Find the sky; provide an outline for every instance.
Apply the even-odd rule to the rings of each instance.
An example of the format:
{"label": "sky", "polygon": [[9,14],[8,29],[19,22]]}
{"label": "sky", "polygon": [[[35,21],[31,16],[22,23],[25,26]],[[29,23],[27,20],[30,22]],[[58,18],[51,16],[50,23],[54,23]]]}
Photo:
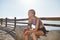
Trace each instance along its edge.
{"label": "sky", "polygon": [[[60,17],[60,0],[0,0],[0,18],[7,18],[5,17],[10,18],[15,18],[13,17],[22,18],[27,18],[28,17],[27,13],[28,15],[28,10],[33,9],[36,11],[36,16],[39,17]],[[57,28],[53,27],[47,27],[46,25],[46,29],[52,30],[56,30],[54,29],[58,30],[59,29],[60,31],[60,28],[56,27]],[[54,24],[57,23],[55,24],[60,24],[60,20],[59,22],[49,22],[45,21],[46,23],[50,23]]]}
{"label": "sky", "polygon": [[36,12],[36,16],[41,17],[60,17],[60,0],[0,0],[0,17],[4,17],[3,18],[7,17],[10,18],[8,17],[13,18],[13,17],[22,18],[27,18],[28,17],[27,13],[28,15],[28,10],[30,9],[34,9]]}

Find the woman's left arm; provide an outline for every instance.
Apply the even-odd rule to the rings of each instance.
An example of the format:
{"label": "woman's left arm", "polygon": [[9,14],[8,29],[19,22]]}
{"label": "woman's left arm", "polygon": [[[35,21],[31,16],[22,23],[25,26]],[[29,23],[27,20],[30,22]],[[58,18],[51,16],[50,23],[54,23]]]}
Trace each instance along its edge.
{"label": "woman's left arm", "polygon": [[39,18],[37,18],[35,28],[33,31],[37,31],[39,27]]}
{"label": "woman's left arm", "polygon": [[36,21],[35,30],[37,31],[39,27],[39,23],[40,19],[38,17]]}
{"label": "woman's left arm", "polygon": [[35,31],[37,31],[39,27],[39,24],[41,29],[42,27],[43,29],[44,25],[42,22],[40,26],[39,22],[42,20],[39,18],[37,18],[35,27]]}
{"label": "woman's left arm", "polygon": [[41,23],[40,28],[43,28],[44,26],[43,22],[42,22],[40,18]]}

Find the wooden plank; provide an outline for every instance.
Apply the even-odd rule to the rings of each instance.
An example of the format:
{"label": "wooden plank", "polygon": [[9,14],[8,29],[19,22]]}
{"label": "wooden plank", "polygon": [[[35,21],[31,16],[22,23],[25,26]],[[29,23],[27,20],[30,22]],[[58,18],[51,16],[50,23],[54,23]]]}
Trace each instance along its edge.
{"label": "wooden plank", "polygon": [[16,21],[27,21],[29,19],[27,18],[25,19],[16,19]]}
{"label": "wooden plank", "polygon": [[40,19],[44,20],[55,21],[60,21],[60,17],[44,17]]}
{"label": "wooden plank", "polygon": [[[28,24],[28,22],[16,22],[16,24]],[[15,23],[13,22],[7,22],[10,23]]]}
{"label": "wooden plank", "polygon": [[56,24],[44,24],[45,26],[49,26],[60,27],[60,25]]}
{"label": "wooden plank", "polygon": [[1,17],[0,22],[2,26],[3,23],[3,19]]}
{"label": "wooden plank", "polygon": [[[54,21],[60,21],[60,17],[42,17],[39,19],[43,20],[47,20]],[[23,19],[16,19],[16,21],[25,21],[29,19],[27,18]],[[7,19],[10,21],[14,21],[14,19]],[[5,20],[4,18],[3,20]]]}
{"label": "wooden plank", "polygon": [[5,27],[7,27],[7,17],[5,20]]}
{"label": "wooden plank", "polygon": [[[56,27],[60,27],[60,25],[56,24],[43,24],[46,26],[51,26]],[[9,25],[14,26],[13,24],[6,24]],[[16,25],[16,26],[20,26],[21,25]]]}
{"label": "wooden plank", "polygon": [[[39,19],[44,20],[55,21],[60,21],[60,17],[42,17]],[[17,21],[25,21],[29,19],[27,18],[25,19],[17,19]]]}
{"label": "wooden plank", "polygon": [[0,25],[0,30],[2,30],[6,32],[10,35],[15,39],[16,33],[15,34],[12,30],[11,32],[11,29],[1,26]]}
{"label": "wooden plank", "polygon": [[14,31],[16,27],[16,16],[14,19]]}

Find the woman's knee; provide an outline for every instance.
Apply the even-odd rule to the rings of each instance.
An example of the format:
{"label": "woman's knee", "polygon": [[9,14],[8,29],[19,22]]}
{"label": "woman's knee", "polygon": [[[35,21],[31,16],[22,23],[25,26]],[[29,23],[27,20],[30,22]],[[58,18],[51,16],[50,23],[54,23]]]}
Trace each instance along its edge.
{"label": "woman's knee", "polygon": [[34,36],[37,34],[33,33],[30,35]]}
{"label": "woman's knee", "polygon": [[26,35],[30,35],[30,32],[28,30],[23,34]]}
{"label": "woman's knee", "polygon": [[43,36],[45,33],[42,31],[40,31],[40,35]]}

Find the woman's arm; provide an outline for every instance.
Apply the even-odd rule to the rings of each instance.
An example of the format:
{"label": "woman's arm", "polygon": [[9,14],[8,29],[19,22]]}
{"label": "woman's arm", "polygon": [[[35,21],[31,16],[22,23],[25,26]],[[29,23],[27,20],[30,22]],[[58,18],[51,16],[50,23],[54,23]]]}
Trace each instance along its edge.
{"label": "woman's arm", "polygon": [[39,27],[39,21],[40,21],[38,17],[36,21],[35,30],[37,31]]}
{"label": "woman's arm", "polygon": [[37,31],[39,27],[39,24],[41,29],[42,27],[43,29],[44,25],[43,22],[41,25],[38,23],[42,20],[39,18],[38,17],[36,21],[35,30],[33,31]]}
{"label": "woman's arm", "polygon": [[41,20],[40,18],[41,23],[40,28],[43,28],[44,26],[44,25]]}
{"label": "woman's arm", "polygon": [[31,19],[28,19],[28,27],[30,30],[31,26]]}
{"label": "woman's arm", "polygon": [[31,31],[33,32],[37,31],[39,27],[39,18],[37,18],[35,28],[35,29]]}

